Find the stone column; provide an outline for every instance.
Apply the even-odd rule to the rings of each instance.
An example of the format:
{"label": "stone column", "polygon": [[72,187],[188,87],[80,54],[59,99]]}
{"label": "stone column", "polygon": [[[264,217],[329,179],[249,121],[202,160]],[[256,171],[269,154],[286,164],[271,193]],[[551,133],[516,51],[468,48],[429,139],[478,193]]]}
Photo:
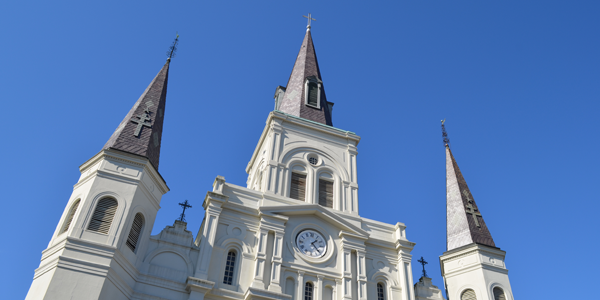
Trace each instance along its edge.
{"label": "stone column", "polygon": [[297,289],[297,295],[296,299],[299,300],[304,299],[304,281],[303,277],[305,272],[303,271],[298,271],[297,284],[298,288]]}
{"label": "stone column", "polygon": [[[204,223],[201,228],[201,235],[199,241],[200,248],[197,267],[195,271],[195,277],[202,280],[207,280],[210,263],[215,240],[216,232],[220,214],[222,210],[222,204],[227,201],[228,197],[218,193],[212,192],[208,192],[203,204],[203,206],[206,212]],[[216,183],[220,181],[217,177]],[[224,182],[224,177],[222,181]]]}
{"label": "stone column", "polygon": [[261,226],[261,227],[258,231],[258,241],[259,239],[258,247],[255,258],[255,264],[254,279],[251,286],[255,288],[265,289],[264,276],[264,268],[266,260],[266,253],[268,234],[269,231]]}
{"label": "stone column", "polygon": [[342,279],[335,279],[336,285],[336,287],[335,287],[332,299],[335,300],[340,300],[339,297],[339,295],[342,295],[343,281]]}
{"label": "stone column", "polygon": [[316,300],[322,300],[324,291],[323,280],[324,276],[322,275],[317,275],[317,283],[314,290],[315,297],[313,298]]}

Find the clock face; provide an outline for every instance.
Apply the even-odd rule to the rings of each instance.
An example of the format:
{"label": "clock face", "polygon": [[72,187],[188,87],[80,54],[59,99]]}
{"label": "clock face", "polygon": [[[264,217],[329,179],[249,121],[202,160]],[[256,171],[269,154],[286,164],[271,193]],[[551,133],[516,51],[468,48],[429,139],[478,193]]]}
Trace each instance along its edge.
{"label": "clock face", "polygon": [[304,254],[310,257],[317,258],[321,257],[325,254],[327,247],[327,243],[324,237],[319,233],[313,230],[304,230],[298,234],[296,240],[296,244],[300,251]]}

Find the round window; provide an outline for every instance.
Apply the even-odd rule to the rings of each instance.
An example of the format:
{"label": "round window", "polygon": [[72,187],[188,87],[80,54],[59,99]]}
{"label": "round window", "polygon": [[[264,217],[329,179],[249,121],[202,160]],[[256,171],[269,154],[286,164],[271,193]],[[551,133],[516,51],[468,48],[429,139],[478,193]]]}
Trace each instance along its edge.
{"label": "round window", "polygon": [[309,163],[312,165],[317,165],[318,161],[319,160],[315,157],[309,157]]}

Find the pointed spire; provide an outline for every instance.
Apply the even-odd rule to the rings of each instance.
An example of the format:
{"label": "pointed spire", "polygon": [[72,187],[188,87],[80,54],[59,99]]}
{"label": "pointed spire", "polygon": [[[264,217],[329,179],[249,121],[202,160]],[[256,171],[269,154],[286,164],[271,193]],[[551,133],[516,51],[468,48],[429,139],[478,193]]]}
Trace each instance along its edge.
{"label": "pointed spire", "polygon": [[[463,246],[474,243],[495,247],[494,241],[485,223],[481,212],[478,208],[463,176],[459,168],[447,142],[445,140],[446,162],[447,205],[447,251]],[[447,135],[443,136],[447,139]]]}
{"label": "pointed spire", "polygon": [[[291,115],[332,126],[331,110],[333,103],[327,101],[319,68],[309,25],[289,80],[285,89],[285,93],[281,101],[278,105],[278,110]],[[312,101],[307,102],[307,97]]]}
{"label": "pointed spire", "polygon": [[103,149],[115,149],[142,156],[147,158],[158,171],[159,163],[162,133],[167,90],[168,75],[170,62],[170,57],[165,64],[128,113],[118,127],[104,146]]}

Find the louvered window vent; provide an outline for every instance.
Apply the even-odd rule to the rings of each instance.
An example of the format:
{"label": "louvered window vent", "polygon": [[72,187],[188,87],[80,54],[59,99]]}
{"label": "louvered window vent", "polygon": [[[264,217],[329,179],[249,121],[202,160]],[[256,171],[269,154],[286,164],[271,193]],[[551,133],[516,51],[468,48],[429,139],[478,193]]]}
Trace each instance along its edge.
{"label": "louvered window vent", "polygon": [[292,173],[291,185],[290,194],[290,198],[297,199],[295,200],[305,201],[306,178],[306,175],[296,173]]}
{"label": "louvered window vent", "polygon": [[61,233],[67,232],[73,219],[78,207],[80,203],[80,200],[77,200],[72,206],[69,212]]}
{"label": "louvered window vent", "polygon": [[461,300],[477,300],[475,292],[471,289],[468,289],[464,291],[461,296]]}
{"label": "louvered window vent", "polygon": [[130,231],[128,237],[126,244],[134,253],[141,233],[144,221],[144,219],[141,213],[137,213],[135,217]]}
{"label": "louvered window vent", "polygon": [[104,234],[107,234],[109,230],[118,206],[118,202],[114,199],[110,198],[102,198],[98,203],[95,210],[87,230],[93,231]]}
{"label": "louvered window vent", "polygon": [[504,293],[502,289],[498,287],[495,287],[493,290],[494,296],[494,300],[506,300],[506,298]]}
{"label": "louvered window vent", "polygon": [[319,179],[319,205],[325,206],[326,207],[333,208],[333,182],[327,181],[328,180]]}

